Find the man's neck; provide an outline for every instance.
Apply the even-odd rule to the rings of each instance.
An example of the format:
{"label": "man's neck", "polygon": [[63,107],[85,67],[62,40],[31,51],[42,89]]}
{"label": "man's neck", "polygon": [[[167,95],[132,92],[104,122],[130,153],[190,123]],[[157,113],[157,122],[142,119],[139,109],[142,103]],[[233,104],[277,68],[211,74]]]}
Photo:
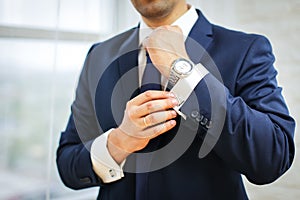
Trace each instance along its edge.
{"label": "man's neck", "polygon": [[149,26],[149,27],[154,28],[165,25],[170,25],[174,22],[186,12],[187,12],[189,8],[188,4],[184,3],[183,5],[179,4],[172,10],[172,12],[165,16],[157,18],[146,18],[142,16],[143,21]]}

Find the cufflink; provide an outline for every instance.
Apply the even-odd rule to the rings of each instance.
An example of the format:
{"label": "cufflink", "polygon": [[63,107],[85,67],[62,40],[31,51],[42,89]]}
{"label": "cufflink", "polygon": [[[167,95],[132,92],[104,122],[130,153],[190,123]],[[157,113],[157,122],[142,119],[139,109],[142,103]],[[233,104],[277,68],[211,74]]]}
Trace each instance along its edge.
{"label": "cufflink", "polygon": [[109,172],[109,173],[112,178],[116,176],[116,173],[114,169],[110,169]]}
{"label": "cufflink", "polygon": [[173,106],[173,110],[177,112],[177,114],[179,114],[185,121],[187,119],[186,115],[179,110],[180,109],[179,106],[175,106],[174,108]]}

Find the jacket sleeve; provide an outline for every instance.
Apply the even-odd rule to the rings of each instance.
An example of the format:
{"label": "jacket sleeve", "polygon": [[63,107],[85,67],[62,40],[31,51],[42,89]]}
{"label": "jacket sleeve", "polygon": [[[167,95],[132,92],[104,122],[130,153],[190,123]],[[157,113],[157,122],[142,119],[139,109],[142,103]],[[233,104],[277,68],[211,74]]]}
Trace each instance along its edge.
{"label": "jacket sleeve", "polygon": [[102,183],[95,173],[92,168],[92,164],[90,156],[90,151],[93,140],[87,142],[83,142],[77,133],[73,118],[71,114],[66,130],[62,132],[59,144],[57,151],[57,157],[56,161],[60,177],[65,185],[73,189],[80,189],[94,186],[98,186]]}
{"label": "jacket sleeve", "polygon": [[[251,183],[260,184],[264,184],[272,182],[282,175],[291,166],[295,152],[293,139],[294,135],[295,123],[292,117],[290,117],[288,110],[281,92],[281,88],[277,84],[276,77],[277,73],[273,66],[274,58],[270,43],[265,37],[257,36],[252,42],[247,52],[237,77],[237,81],[235,85],[235,95],[231,94],[228,88],[211,74],[208,74],[198,85],[195,89],[201,114],[201,118],[192,115],[194,121],[199,123],[199,127],[206,123],[207,132],[205,137],[213,137],[218,140],[212,149],[228,166],[246,176]],[[219,136],[216,132],[218,126],[221,127]],[[211,120],[211,124],[207,127],[207,119]],[[213,112],[209,111],[209,108],[213,108]],[[202,145],[205,145],[206,139]],[[204,124],[203,119],[206,119]]]}

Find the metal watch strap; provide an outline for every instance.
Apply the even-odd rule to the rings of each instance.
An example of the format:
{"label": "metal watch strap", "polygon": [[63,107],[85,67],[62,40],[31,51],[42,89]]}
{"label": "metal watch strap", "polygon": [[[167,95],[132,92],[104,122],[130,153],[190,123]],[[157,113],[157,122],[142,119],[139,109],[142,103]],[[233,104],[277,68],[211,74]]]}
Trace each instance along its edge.
{"label": "metal watch strap", "polygon": [[179,78],[176,74],[176,73],[171,70],[168,82],[168,86],[169,84],[171,88],[176,84],[179,79]]}
{"label": "metal watch strap", "polygon": [[171,91],[176,97],[179,102],[179,105],[173,108],[175,111],[185,119],[186,119],[186,115],[179,110],[191,94],[194,89],[201,80],[209,73],[205,67],[200,63],[196,65],[195,66],[192,72],[189,76],[182,78],[177,82],[171,90]]}

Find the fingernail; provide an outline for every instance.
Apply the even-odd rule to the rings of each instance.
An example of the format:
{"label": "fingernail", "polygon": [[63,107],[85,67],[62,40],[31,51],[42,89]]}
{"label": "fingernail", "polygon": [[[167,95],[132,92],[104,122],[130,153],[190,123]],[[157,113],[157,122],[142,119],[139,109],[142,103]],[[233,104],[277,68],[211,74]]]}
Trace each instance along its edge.
{"label": "fingernail", "polygon": [[169,94],[168,92],[169,97],[171,97],[175,98],[175,97],[174,93],[170,92]]}
{"label": "fingernail", "polygon": [[175,111],[171,111],[173,112],[171,113],[173,117],[177,116],[177,113]]}
{"label": "fingernail", "polygon": [[177,99],[172,99],[172,104],[174,105],[178,105],[178,103]]}
{"label": "fingernail", "polygon": [[176,121],[175,120],[171,120],[170,123],[172,126],[176,125]]}

